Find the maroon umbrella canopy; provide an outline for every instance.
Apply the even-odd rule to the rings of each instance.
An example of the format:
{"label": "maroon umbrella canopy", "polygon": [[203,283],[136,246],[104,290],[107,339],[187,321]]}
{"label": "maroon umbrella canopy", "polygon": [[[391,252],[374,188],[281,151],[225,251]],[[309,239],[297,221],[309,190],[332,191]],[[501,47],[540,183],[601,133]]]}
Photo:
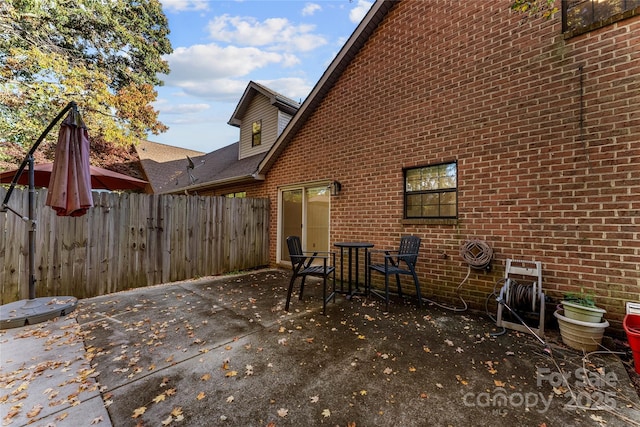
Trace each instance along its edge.
{"label": "maroon umbrella canopy", "polygon": [[80,216],[85,214],[89,208],[93,206],[93,200],[91,194],[91,185],[89,157],[89,139],[87,130],[77,110],[73,108],[61,125],[56,148],[55,158],[52,168],[48,190],[46,204],[54,209],[59,216]]}
{"label": "maroon umbrella canopy", "polygon": [[[92,189],[96,190],[100,189],[113,191],[120,190],[143,190],[148,181],[138,179],[122,174],[95,166],[90,166],[89,169]],[[35,187],[48,187],[53,167],[53,163],[43,163],[41,164],[36,164],[34,169],[35,173]],[[10,184],[17,170],[13,170],[0,173],[0,184]],[[25,170],[18,181],[19,185],[28,185],[28,171]]]}

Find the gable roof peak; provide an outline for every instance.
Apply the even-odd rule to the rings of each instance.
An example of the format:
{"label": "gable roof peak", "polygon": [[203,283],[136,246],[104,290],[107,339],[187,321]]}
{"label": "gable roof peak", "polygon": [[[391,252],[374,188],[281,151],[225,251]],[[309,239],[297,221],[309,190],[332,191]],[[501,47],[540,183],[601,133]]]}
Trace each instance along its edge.
{"label": "gable roof peak", "polygon": [[261,94],[269,99],[270,103],[275,106],[280,110],[288,114],[293,115],[296,113],[301,104],[285,96],[254,81],[249,81],[249,82],[228,123],[230,125],[240,127],[243,118],[253,99],[256,95]]}

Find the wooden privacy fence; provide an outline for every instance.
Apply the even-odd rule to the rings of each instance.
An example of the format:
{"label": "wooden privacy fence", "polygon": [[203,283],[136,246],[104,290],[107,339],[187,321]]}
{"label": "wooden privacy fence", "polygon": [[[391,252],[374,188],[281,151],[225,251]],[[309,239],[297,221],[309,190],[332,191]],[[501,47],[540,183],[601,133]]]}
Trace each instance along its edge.
{"label": "wooden privacy fence", "polygon": [[[37,220],[35,254],[36,296],[72,296],[83,298],[102,295],[128,289],[263,266],[269,263],[268,249],[269,199],[260,199],[93,192],[94,207],[83,217],[57,217],[52,209],[45,205],[46,189],[36,191],[35,214]],[[12,212],[0,213],[0,280],[2,304],[28,298],[28,224]],[[28,190],[16,189],[8,205],[27,217],[28,211]],[[6,188],[0,188],[0,200],[4,199]]]}

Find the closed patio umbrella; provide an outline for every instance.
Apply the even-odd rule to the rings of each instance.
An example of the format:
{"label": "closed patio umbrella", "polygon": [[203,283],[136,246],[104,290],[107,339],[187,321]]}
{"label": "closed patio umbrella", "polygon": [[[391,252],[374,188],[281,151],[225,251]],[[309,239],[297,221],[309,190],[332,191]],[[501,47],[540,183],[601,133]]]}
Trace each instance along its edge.
{"label": "closed patio umbrella", "polygon": [[[16,171],[10,186],[0,207],[0,212],[10,211],[28,223],[29,248],[28,300],[4,304],[0,310],[0,329],[4,329],[42,322],[58,316],[65,315],[74,310],[77,305],[77,297],[48,297],[36,298],[35,279],[35,235],[37,222],[35,220],[35,176],[34,153],[49,132],[67,111],[72,110],[60,129],[55,165],[50,168],[53,172],[49,183],[53,194],[47,197],[47,204],[53,206],[60,215],[83,215],[92,204],[88,150],[89,146],[87,132],[77,111],[77,105],[71,101],[49,125],[34,144]],[[29,191],[28,204],[28,217],[10,207],[8,203],[15,187],[22,178],[22,174],[27,166]]]}
{"label": "closed patio umbrella", "polygon": [[72,108],[67,117],[62,123],[59,132],[54,161],[48,187],[46,205],[50,206],[56,211],[58,216],[83,216],[93,204],[91,193],[91,183],[89,157],[89,139],[87,130],[76,108]]}

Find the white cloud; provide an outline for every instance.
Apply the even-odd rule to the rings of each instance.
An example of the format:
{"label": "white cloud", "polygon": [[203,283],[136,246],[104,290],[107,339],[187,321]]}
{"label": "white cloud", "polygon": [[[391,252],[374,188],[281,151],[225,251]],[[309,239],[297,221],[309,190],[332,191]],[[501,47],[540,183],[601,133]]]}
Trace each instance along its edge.
{"label": "white cloud", "polygon": [[292,99],[299,102],[305,98],[310,92],[313,86],[309,84],[302,78],[290,77],[292,78],[285,78],[270,80],[260,80],[257,82],[267,87]]}
{"label": "white cloud", "polygon": [[204,0],[161,0],[162,5],[164,9],[174,12],[189,11],[197,11],[208,10],[208,2]]}
{"label": "white cloud", "polygon": [[289,66],[297,63],[298,59],[294,56],[270,52],[251,47],[238,47],[232,46],[222,47],[215,44],[200,45],[176,48],[173,53],[164,57],[169,63],[171,71],[169,75],[160,75],[166,86],[179,88],[181,92],[172,96],[188,95],[203,99],[227,102],[236,102],[247,84],[247,80],[242,78],[255,70],[274,64]]}
{"label": "white cloud", "polygon": [[370,9],[373,3],[369,1],[363,0],[358,0],[356,6],[350,11],[349,16],[350,20],[354,23],[359,24]]}
{"label": "white cloud", "polygon": [[171,71],[165,79],[166,84],[174,84],[181,81],[188,80],[213,79],[244,76],[257,69],[272,64],[277,64],[284,60],[291,61],[280,54],[266,51],[251,47],[238,47],[232,46],[222,47],[215,44],[197,45],[176,48],[173,53],[164,57],[169,63]]}
{"label": "white cloud", "polygon": [[237,80],[223,78],[223,79],[186,80],[176,85],[182,89],[185,94],[201,98],[219,102],[233,102],[237,103],[248,82],[244,80]]}
{"label": "white cloud", "polygon": [[315,3],[307,3],[302,10],[302,15],[305,16],[310,16],[314,14],[316,12],[322,10],[321,6]]}
{"label": "white cloud", "polygon": [[183,104],[177,104],[173,103],[166,99],[162,99],[154,103],[154,108],[161,108],[163,114],[167,114],[171,115],[174,114],[178,115],[200,113],[204,111],[208,110],[212,107],[208,104],[203,103]]}
{"label": "white cloud", "polygon": [[315,25],[304,24],[294,25],[285,18],[270,18],[260,21],[252,17],[233,17],[226,14],[214,18],[209,22],[207,28],[212,40],[251,46],[264,46],[272,50],[297,51],[307,52],[327,43],[324,37],[312,33],[315,29]]}

